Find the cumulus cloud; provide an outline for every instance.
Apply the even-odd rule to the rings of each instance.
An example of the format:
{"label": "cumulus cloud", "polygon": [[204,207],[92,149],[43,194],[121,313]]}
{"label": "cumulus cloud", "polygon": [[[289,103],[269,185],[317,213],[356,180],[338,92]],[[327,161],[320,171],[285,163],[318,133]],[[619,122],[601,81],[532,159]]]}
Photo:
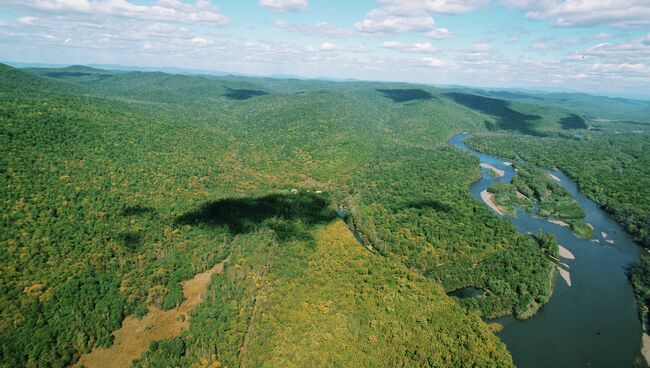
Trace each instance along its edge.
{"label": "cumulus cloud", "polygon": [[543,19],[550,18],[554,20],[554,25],[561,27],[586,27],[604,25],[626,28],[637,27],[644,27],[650,25],[650,2],[646,0],[618,0],[614,1],[592,0],[567,0],[560,2],[553,0],[500,0],[501,3],[507,6],[525,11],[528,17],[536,19]]}
{"label": "cumulus cloud", "polygon": [[201,47],[208,46],[214,44],[214,42],[210,40],[196,36],[191,39],[191,43],[194,45]]}
{"label": "cumulus cloud", "polygon": [[38,19],[35,17],[29,16],[25,16],[23,17],[19,17],[16,22],[19,24],[24,25],[35,25],[35,23],[34,22]]}
{"label": "cumulus cloud", "polygon": [[490,0],[376,0],[382,7],[386,11],[392,14],[401,15],[415,15],[425,13],[463,14],[474,11],[488,4]]}
{"label": "cumulus cloud", "polygon": [[338,45],[334,43],[328,42],[324,42],[320,47],[321,52],[322,51],[329,52],[337,51],[344,52],[364,52],[367,50],[366,49],[360,46],[353,47],[341,46]]}
{"label": "cumulus cloud", "polygon": [[433,18],[427,15],[411,16],[394,15],[383,9],[374,9],[368,13],[362,21],[356,23],[354,27],[357,31],[369,33],[394,33],[421,32],[432,31],[435,27],[435,22]]}
{"label": "cumulus cloud", "polygon": [[[475,10],[485,5],[487,1],[419,1],[375,0],[376,7],[350,29],[338,28],[333,21],[314,23],[308,20],[276,20],[272,25],[286,31],[321,38],[311,45],[257,39],[254,34],[216,35],[214,26],[224,25],[227,18],[208,1],[180,0],[0,0],[19,19],[9,22],[0,20],[0,57],[10,59],[18,55],[25,60],[45,62],[88,62],[139,65],[164,65],[265,74],[286,73],[305,75],[397,80],[491,86],[530,87],[561,83],[592,92],[623,91],[647,95],[647,87],[650,83],[650,34],[616,32],[616,35],[594,31],[589,35],[572,39],[542,38],[530,40],[518,30],[519,45],[501,54],[499,47],[515,33],[506,33],[493,40],[484,38],[468,47],[436,50],[436,40],[453,37],[453,33],[445,28],[436,28],[435,14],[445,13],[457,14]],[[561,9],[560,0],[492,0],[501,1],[526,12],[529,17],[541,17],[554,22],[563,17],[577,24],[582,12],[553,13],[553,9]],[[389,49],[396,52],[379,52],[350,44],[346,37],[382,36],[378,50]],[[400,40],[399,33],[418,32],[419,42]],[[564,56],[558,55],[565,45],[573,45]],[[616,25],[632,26],[634,17]],[[636,0],[619,0],[619,4],[630,4]],[[576,0],[565,0],[563,4],[576,3]],[[306,10],[304,5],[292,10]],[[526,51],[540,51],[536,56]],[[556,52],[542,53],[552,48]],[[517,36],[509,40],[516,43]],[[620,12],[627,12],[623,5]],[[592,0],[581,0],[581,4]]]}
{"label": "cumulus cloud", "polygon": [[478,42],[458,51],[458,63],[464,65],[467,70],[474,70],[475,67],[486,67],[493,68],[499,66],[498,54],[491,43],[487,42]]}
{"label": "cumulus cloud", "polygon": [[335,44],[328,42],[326,42],[321,45],[320,49],[324,51],[334,51],[339,49],[339,46]]}
{"label": "cumulus cloud", "polygon": [[435,47],[433,47],[431,43],[425,43],[405,44],[400,42],[394,41],[388,41],[383,43],[381,47],[383,48],[397,50],[406,52],[421,53],[434,53],[438,51]]}
{"label": "cumulus cloud", "polygon": [[8,0],[7,4],[11,6],[30,9],[42,12],[68,14],[72,13],[101,16],[111,16],[143,20],[185,23],[205,23],[221,25],[228,23],[228,18],[221,13],[219,8],[215,6],[208,0],[198,0],[193,4],[186,3],[180,0],[159,0],[152,5],[141,5],[125,0]]}
{"label": "cumulus cloud", "polygon": [[459,14],[475,10],[486,4],[489,0],[376,0],[381,6],[367,13],[363,20],[356,23],[354,27],[357,31],[368,33],[388,33],[427,32],[429,38],[438,40],[453,37],[452,33],[446,28],[435,28],[436,23],[431,14],[440,13]]}
{"label": "cumulus cloud", "polygon": [[319,22],[309,25],[290,23],[284,20],[275,20],[273,24],[277,27],[290,32],[300,33],[312,37],[349,37],[353,33],[349,30],[334,26],[326,22]]}
{"label": "cumulus cloud", "polygon": [[587,38],[595,40],[598,39],[610,39],[615,37],[612,34],[603,32],[604,33],[598,33]]}
{"label": "cumulus cloud", "polygon": [[468,49],[467,47],[467,51],[474,52],[488,52],[492,50],[493,49],[493,45],[489,42],[479,42],[472,44]]}
{"label": "cumulus cloud", "polygon": [[446,28],[437,28],[427,33],[427,37],[428,37],[435,40],[439,40],[444,39],[451,38],[455,35]]}
{"label": "cumulus cloud", "polygon": [[548,42],[544,41],[536,41],[538,42],[533,42],[528,48],[527,50],[530,51],[536,52],[545,53],[556,48],[557,47],[553,45]]}
{"label": "cumulus cloud", "polygon": [[593,58],[589,56],[582,53],[575,53],[568,55],[565,57],[565,61],[574,62],[580,62],[587,61],[592,59]]}
{"label": "cumulus cloud", "polygon": [[583,53],[587,55],[621,63],[635,64],[643,62],[648,63],[650,60],[650,34],[648,36],[632,40],[620,42],[610,42],[600,43],[590,47]]}
{"label": "cumulus cloud", "polygon": [[259,0],[258,4],[261,6],[277,12],[300,11],[305,11],[309,9],[309,5],[307,0]]}
{"label": "cumulus cloud", "polygon": [[420,60],[422,61],[427,65],[433,67],[443,67],[449,64],[444,60],[430,57],[425,57]]}
{"label": "cumulus cloud", "polygon": [[[34,25],[17,22],[13,28],[20,31],[15,33],[11,38],[6,37],[3,44],[31,44],[35,50],[48,50],[49,58],[55,58],[59,54],[66,54],[71,49],[85,50],[85,54],[99,57],[101,55],[124,55],[134,51],[133,55],[138,55],[138,51],[145,50],[149,52],[169,52],[171,56],[199,48],[214,47],[215,42],[211,40],[209,36],[199,34],[195,31],[176,23],[152,22],[131,18],[109,17],[94,17],[66,16],[39,17]],[[55,46],[67,48],[59,51]]]}
{"label": "cumulus cloud", "polygon": [[604,74],[614,74],[615,76],[623,74],[627,74],[628,76],[641,74],[642,75],[646,75],[650,74],[650,67],[644,64],[640,63],[598,63],[592,65],[588,71]]}

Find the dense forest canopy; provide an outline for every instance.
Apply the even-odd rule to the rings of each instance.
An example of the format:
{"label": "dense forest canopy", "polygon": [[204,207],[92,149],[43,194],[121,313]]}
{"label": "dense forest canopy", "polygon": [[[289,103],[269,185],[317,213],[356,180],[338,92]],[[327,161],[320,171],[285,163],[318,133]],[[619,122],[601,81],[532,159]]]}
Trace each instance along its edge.
{"label": "dense forest canopy", "polygon": [[[224,272],[214,276],[202,303],[190,313],[190,328],[176,337],[154,343],[134,365],[141,367],[190,366],[334,365],[349,366],[513,366],[508,351],[478,316],[531,316],[552,294],[553,238],[524,235],[469,195],[468,187],[481,176],[477,160],[444,142],[461,131],[492,132],[470,141],[475,147],[536,166],[557,167],[576,180],[582,190],[600,202],[643,243],[648,244],[648,187],[647,139],[637,133],[615,135],[601,122],[599,131],[582,129],[593,126],[589,119],[551,103],[511,101],[511,96],[489,96],[399,83],[335,82],[108,71],[84,67],[20,70],[0,65],[0,176],[2,213],[0,223],[0,367],[62,367],[75,364],[84,353],[113,344],[112,334],[126,316],[144,316],[151,305],[167,311],[183,303],[182,282],[226,259]],[[468,286],[484,289],[483,295],[458,301],[445,293]],[[365,243],[359,245],[334,210],[342,206]],[[607,145],[608,156],[593,155]]]}

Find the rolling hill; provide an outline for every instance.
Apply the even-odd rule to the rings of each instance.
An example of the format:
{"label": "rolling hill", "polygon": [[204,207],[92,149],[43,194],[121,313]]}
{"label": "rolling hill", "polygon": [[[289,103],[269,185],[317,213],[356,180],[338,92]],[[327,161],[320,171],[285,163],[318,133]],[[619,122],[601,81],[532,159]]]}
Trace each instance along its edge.
{"label": "rolling hill", "polygon": [[[225,260],[223,273],[213,276],[202,303],[190,312],[189,328],[176,337],[151,344],[134,366],[275,366],[279,365],[404,366],[513,366],[504,345],[480,318],[511,314],[527,318],[551,297],[551,265],[533,237],[524,235],[472,198],[467,188],[481,175],[477,160],[444,142],[461,131],[479,131],[562,140],[572,139],[585,120],[564,108],[407,84],[289,80],[227,76],[189,76],[150,72],[117,72],[77,66],[60,69],[17,69],[0,65],[0,159],[2,194],[0,298],[0,366],[69,366],[94,349],[112,346],[112,334],[127,316],[143,317],[153,307],[165,311],[178,307],[184,301],[183,282]],[[481,287],[486,295],[472,300],[456,300],[445,293],[468,286]],[[339,206],[350,214],[347,225],[335,213]],[[363,244],[357,242],[348,227],[359,231]]]}

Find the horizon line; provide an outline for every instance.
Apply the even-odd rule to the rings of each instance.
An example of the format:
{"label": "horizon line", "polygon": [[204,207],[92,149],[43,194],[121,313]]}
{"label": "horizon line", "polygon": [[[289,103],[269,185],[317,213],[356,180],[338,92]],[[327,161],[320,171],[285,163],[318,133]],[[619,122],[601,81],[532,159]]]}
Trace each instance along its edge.
{"label": "horizon line", "polygon": [[[552,94],[582,94],[590,96],[617,99],[623,99],[650,102],[650,95],[645,96],[634,94],[620,94],[612,92],[597,93],[575,90],[546,87],[514,87],[477,86],[458,84],[445,84],[414,82],[399,80],[377,80],[333,77],[329,76],[317,76],[313,77],[301,75],[283,74],[254,74],[232,71],[216,70],[197,68],[188,68],[173,66],[151,66],[95,63],[83,64],[66,64],[1,60],[0,63],[19,69],[32,67],[37,68],[63,68],[75,66],[81,66],[110,71],[145,72],[160,72],[173,75],[193,75],[246,77],[253,78],[289,79],[310,80],[340,83],[358,82],[379,83],[398,83],[425,86],[430,86],[438,88],[453,88],[476,89],[489,92],[491,90],[504,91],[522,91],[528,93],[547,95]],[[108,69],[106,68],[116,67],[124,69]]]}

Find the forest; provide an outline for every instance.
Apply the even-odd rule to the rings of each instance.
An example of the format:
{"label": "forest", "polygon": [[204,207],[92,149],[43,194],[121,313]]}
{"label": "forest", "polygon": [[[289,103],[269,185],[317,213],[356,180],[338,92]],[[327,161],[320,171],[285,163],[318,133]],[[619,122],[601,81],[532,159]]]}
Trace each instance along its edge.
{"label": "forest", "polygon": [[[95,349],[109,347],[126,316],[144,317],[151,306],[169,311],[183,303],[183,282],[225,260],[224,272],[213,276],[201,304],[190,312],[189,327],[174,338],[155,341],[132,364],[137,367],[302,366],[514,366],[509,352],[481,317],[511,316],[530,318],[552,295],[554,266],[547,257],[558,255],[554,240],[545,234],[525,235],[470,196],[469,185],[480,177],[479,161],[444,142],[461,131],[485,132],[467,141],[476,148],[526,162],[532,179],[512,184],[539,200],[548,214],[572,221],[580,214],[550,182],[541,182],[536,167],[558,168],[577,181],[581,189],[614,214],[640,242],[648,243],[648,194],[637,184],[648,180],[647,143],[635,133],[614,134],[580,129],[573,113],[561,107],[469,95],[465,92],[399,83],[343,82],[110,71],[78,66],[60,69],[17,69],[0,64],[0,177],[2,214],[0,218],[0,367],[68,367]],[[459,300],[446,293],[469,286],[485,291],[481,296]],[[348,225],[337,217],[337,206],[349,213]],[[358,229],[364,244],[358,244],[347,226]],[[608,144],[607,156],[593,155]]]}
{"label": "forest", "polygon": [[614,134],[603,132],[588,132],[568,137],[560,135],[541,138],[534,138],[524,135],[512,135],[494,134],[478,136],[468,139],[468,144],[477,149],[508,159],[525,162],[538,167],[559,169],[577,183],[578,189],[608,212],[631,233],[639,244],[650,247],[650,157],[647,153],[650,148],[650,143],[642,133],[622,132]]}
{"label": "forest", "polygon": [[487,190],[495,194],[495,202],[511,216],[516,216],[515,206],[519,207],[530,213],[534,210],[537,216],[559,222],[564,225],[571,227],[575,235],[582,238],[591,238],[593,230],[583,220],[585,212],[571,194],[546,173],[539,169],[525,164],[513,165],[517,173],[510,183],[498,183],[492,186]]}

